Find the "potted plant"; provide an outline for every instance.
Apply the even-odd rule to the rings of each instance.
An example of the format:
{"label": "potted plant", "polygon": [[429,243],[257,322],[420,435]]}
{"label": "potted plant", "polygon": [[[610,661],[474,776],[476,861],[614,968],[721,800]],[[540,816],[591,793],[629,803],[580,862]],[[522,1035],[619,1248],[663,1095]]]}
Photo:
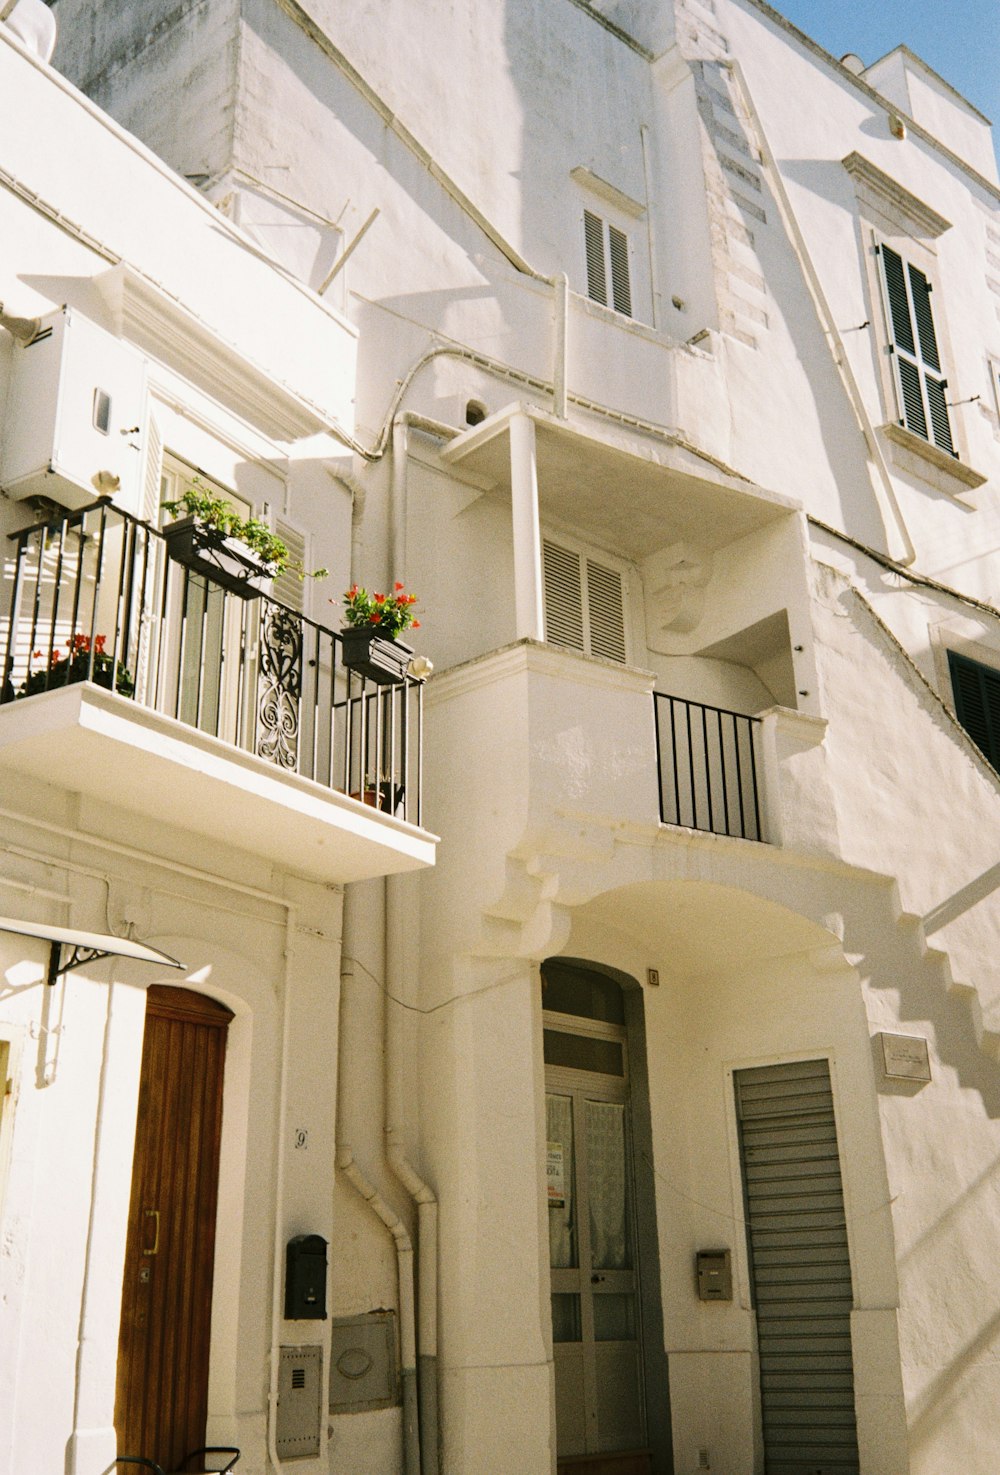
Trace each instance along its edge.
{"label": "potted plant", "polygon": [[327,569],[306,571],[301,561],[293,560],[285,543],[260,519],[241,517],[228,499],[212,492],[196,479],[178,498],[162,502],[163,508],[174,520],[163,528],[169,556],[243,598],[254,598],[268,590],[272,580],[288,570],[301,577],[325,577]]}
{"label": "potted plant", "polygon": [[404,680],[413,652],[411,647],[398,639],[400,632],[410,628],[417,629],[421,625],[412,611],[418,597],[406,593],[403,583],[397,581],[391,594],[371,593],[355,583],[344,595],[344,612],[347,625],[340,633],[343,665],[379,684],[399,684]]}
{"label": "potted plant", "polygon": [[116,664],[106,650],[106,639],[104,635],[89,636],[82,634],[73,634],[66,643],[66,654],[54,649],[48,664],[32,670],[32,661],[45,659],[42,650],[33,651],[26,677],[17,694],[18,697],[26,697],[73,683],[88,680],[131,699],[134,694],[134,682],[126,666],[119,660]]}

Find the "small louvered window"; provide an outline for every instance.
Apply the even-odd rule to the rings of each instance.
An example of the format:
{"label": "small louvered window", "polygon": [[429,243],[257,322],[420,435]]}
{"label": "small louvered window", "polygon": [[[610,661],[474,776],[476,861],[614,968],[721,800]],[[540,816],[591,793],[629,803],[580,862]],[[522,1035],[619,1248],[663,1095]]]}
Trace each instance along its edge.
{"label": "small louvered window", "polygon": [[949,651],[948,660],[958,720],[994,768],[1000,771],[1000,671]]}
{"label": "small louvered window", "polygon": [[946,400],[947,379],[943,375],[931,303],[931,285],[925,274],[883,243],[878,249],[882,264],[882,274],[889,319],[902,425],[947,453],[957,457],[951,431]]}
{"label": "small louvered window", "polygon": [[543,559],[546,635],[548,642],[624,663],[627,658],[624,623],[624,606],[622,576],[619,571],[546,538],[543,544]]}
{"label": "small louvered window", "polygon": [[628,235],[588,210],[584,210],[584,232],[588,297],[604,306],[609,305],[608,290],[609,280],[611,291],[610,304],[616,312],[631,317],[632,313]]}

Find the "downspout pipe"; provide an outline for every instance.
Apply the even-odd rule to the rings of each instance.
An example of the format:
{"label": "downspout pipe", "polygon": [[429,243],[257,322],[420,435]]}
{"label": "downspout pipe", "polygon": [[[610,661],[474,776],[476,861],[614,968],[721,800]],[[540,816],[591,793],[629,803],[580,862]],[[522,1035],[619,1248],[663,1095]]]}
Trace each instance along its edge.
{"label": "downspout pipe", "polygon": [[386,1227],[394,1240],[398,1267],[401,1369],[403,1409],[403,1433],[404,1475],[421,1475],[420,1444],[418,1423],[413,1245],[403,1223],[368,1180],[355,1161],[351,1147],[345,1143],[338,1143],[336,1159],[337,1168]]}
{"label": "downspout pipe", "polygon": [[439,1475],[438,1346],[438,1204],[432,1189],[421,1179],[406,1155],[403,1136],[404,1118],[403,1068],[406,1055],[403,1033],[404,1010],[397,1001],[401,981],[407,972],[404,956],[406,884],[402,877],[390,876],[385,878],[385,1052],[386,1156],[391,1169],[416,1206],[418,1239],[418,1328],[417,1335],[419,1408],[422,1458],[421,1475]]}
{"label": "downspout pipe", "polygon": [[271,1335],[267,1427],[268,1456],[271,1469],[279,1475],[284,1468],[277,1449],[277,1427],[283,1298],[285,1220],[284,1216],[286,1163],[285,1144],[290,1062],[290,1034],[292,1014],[292,989],[295,912],[286,902],[285,956],[280,1068],[275,1150],[277,1170],[272,1275]]}
{"label": "downspout pipe", "polygon": [[[394,1242],[397,1262],[401,1373],[403,1412],[403,1475],[421,1475],[420,1438],[417,1398],[414,1256],[412,1241],[401,1219],[379,1194],[356,1162],[352,1147],[346,1139],[346,1064],[349,1054],[346,1000],[353,983],[358,919],[357,889],[353,884],[344,887],[342,922],[342,952],[337,1050],[336,1167],[387,1229]],[[357,485],[352,485],[351,582],[358,577],[362,529]]]}
{"label": "downspout pipe", "polygon": [[555,415],[564,421],[567,417],[567,382],[569,303],[569,280],[566,273],[559,273],[552,280],[554,292],[554,321],[555,336],[553,378],[553,407]]}

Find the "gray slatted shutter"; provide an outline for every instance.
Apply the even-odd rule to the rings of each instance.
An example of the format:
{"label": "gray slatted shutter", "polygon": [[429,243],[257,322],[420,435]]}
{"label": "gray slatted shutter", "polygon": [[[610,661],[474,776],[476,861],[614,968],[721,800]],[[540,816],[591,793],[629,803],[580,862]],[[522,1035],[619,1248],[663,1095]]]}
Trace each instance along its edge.
{"label": "gray slatted shutter", "polygon": [[624,622],[624,599],[621,573],[547,538],[543,542],[543,573],[545,608],[546,638],[549,642],[589,654],[601,656],[625,663],[627,656]]}
{"label": "gray slatted shutter", "polygon": [[766,1475],[857,1475],[859,1464],[854,1399],[850,1319],[853,1297],[840,1168],[828,1062],[819,1060],[737,1071],[735,1083],[749,1258],[757,1323]]}
{"label": "gray slatted shutter", "polygon": [[878,249],[881,260],[903,426],[951,455],[956,456],[946,401],[947,380],[943,377],[931,303],[931,285],[925,274],[883,243]]}
{"label": "gray slatted shutter", "polygon": [[948,660],[958,720],[994,768],[1000,771],[1000,671],[949,651]]}
{"label": "gray slatted shutter", "polygon": [[604,221],[590,211],[584,210],[584,226],[588,296],[593,300],[603,305],[607,305],[607,289],[604,244]]}
{"label": "gray slatted shutter", "polygon": [[628,244],[628,237],[613,225],[609,225],[608,232],[612,290],[612,305],[617,312],[630,317],[632,312],[631,301]]}

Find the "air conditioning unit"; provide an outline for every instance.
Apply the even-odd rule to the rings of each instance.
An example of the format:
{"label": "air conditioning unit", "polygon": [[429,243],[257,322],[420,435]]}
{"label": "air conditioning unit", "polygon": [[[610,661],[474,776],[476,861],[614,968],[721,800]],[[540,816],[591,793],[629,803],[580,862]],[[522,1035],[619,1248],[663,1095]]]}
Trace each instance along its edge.
{"label": "air conditioning unit", "polygon": [[70,307],[43,319],[41,331],[29,345],[14,344],[5,429],[0,446],[0,488],[14,500],[43,496],[72,510],[88,504],[100,495],[112,495],[116,506],[138,515],[143,477],[143,433],[146,405],[145,362],[143,356]]}

